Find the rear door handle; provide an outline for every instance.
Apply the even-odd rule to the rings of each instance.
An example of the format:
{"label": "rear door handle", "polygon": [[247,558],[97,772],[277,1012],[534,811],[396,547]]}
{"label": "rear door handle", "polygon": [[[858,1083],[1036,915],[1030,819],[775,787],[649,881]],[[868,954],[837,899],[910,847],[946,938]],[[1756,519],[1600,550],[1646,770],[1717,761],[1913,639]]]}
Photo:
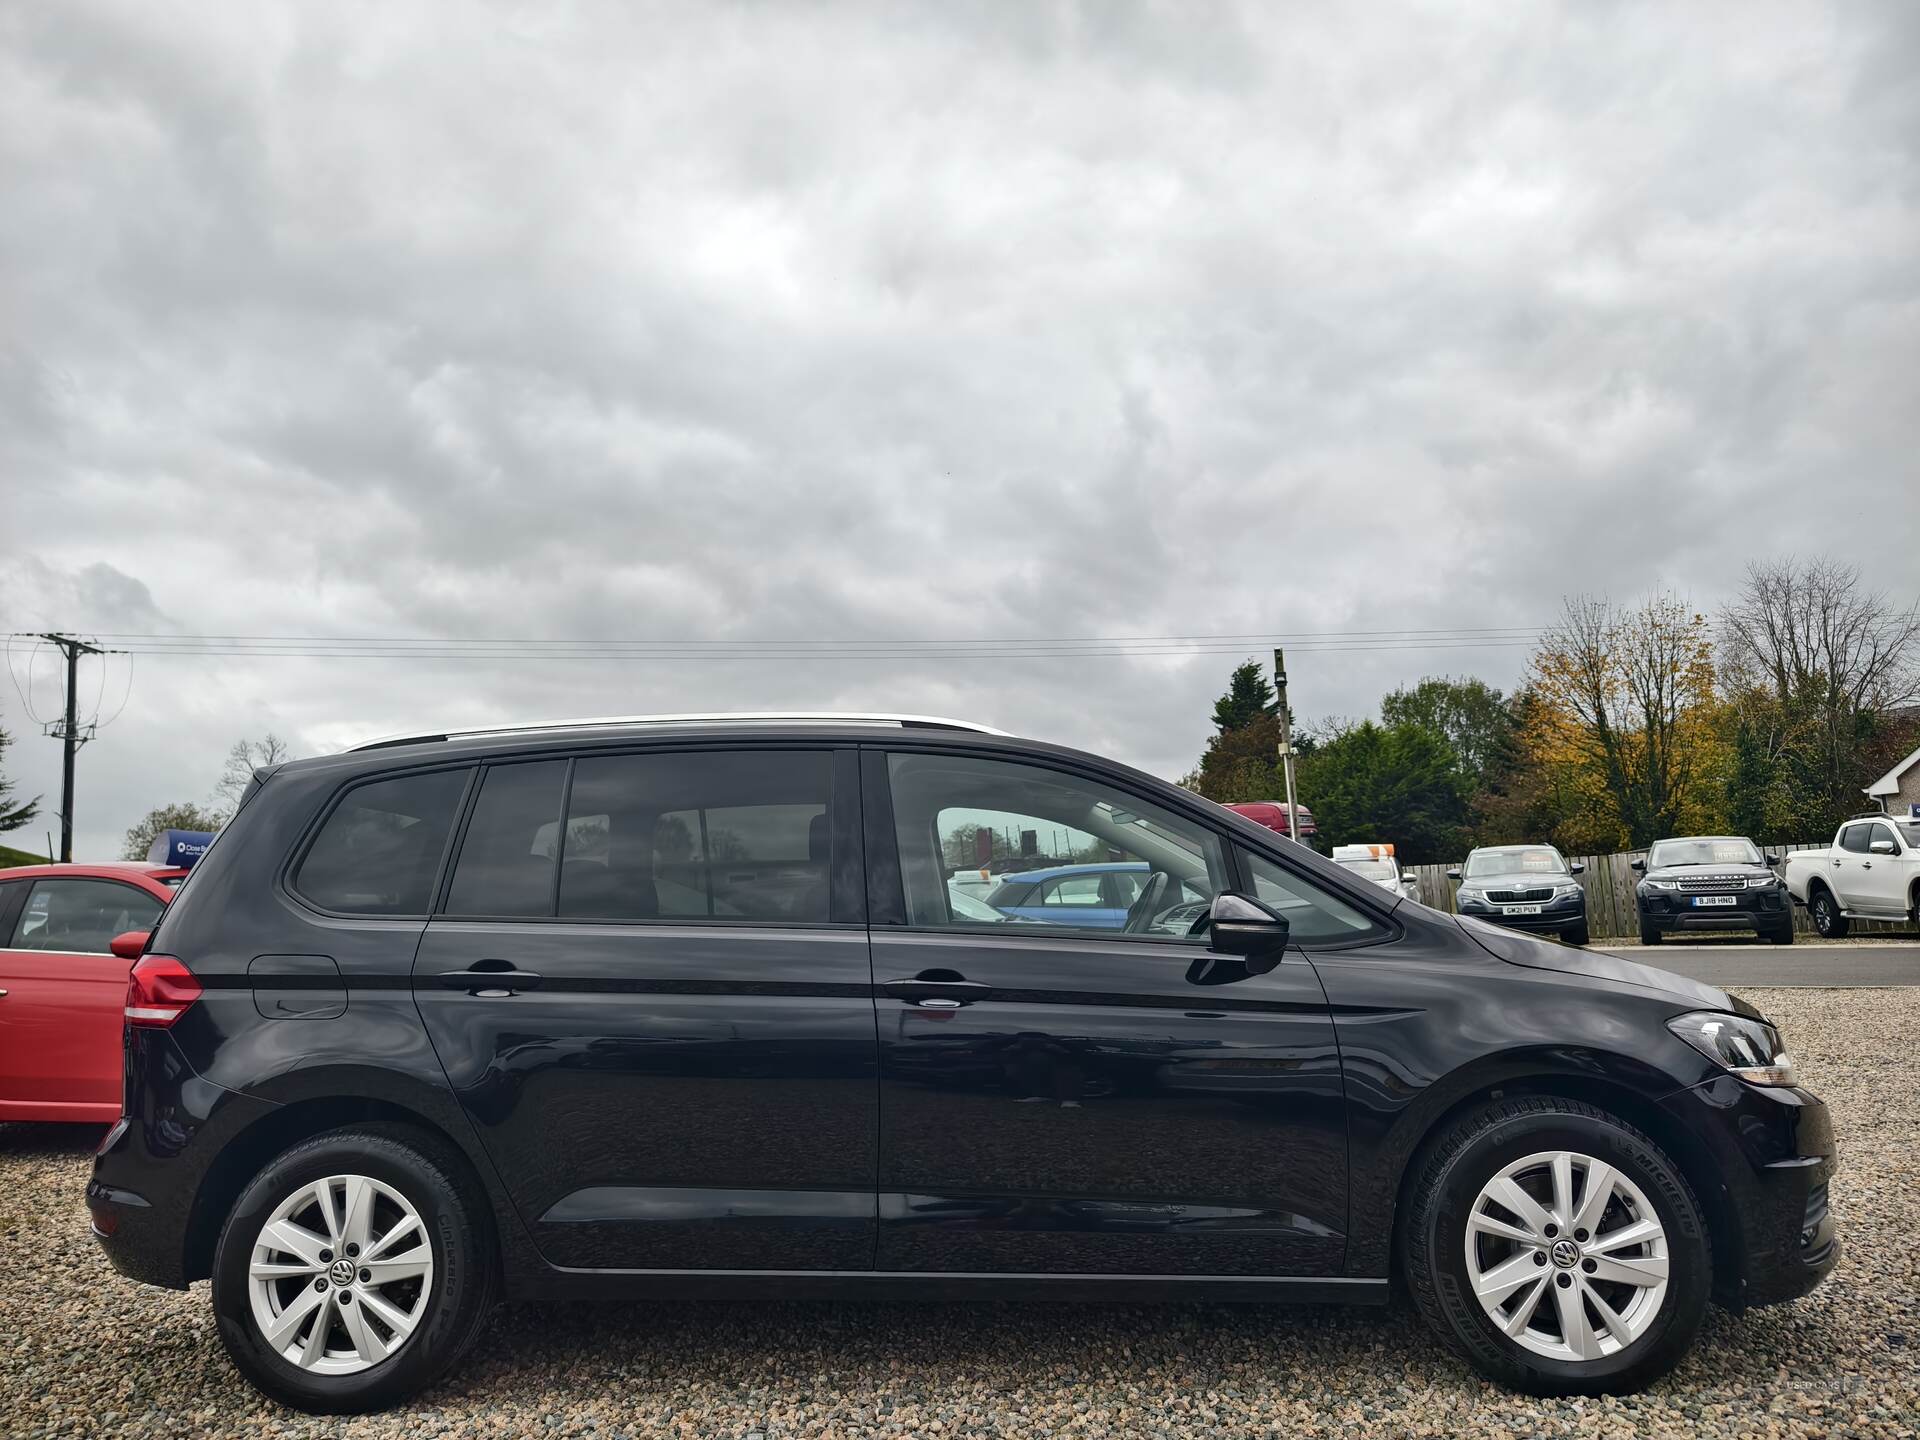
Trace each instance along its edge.
{"label": "rear door handle", "polygon": [[987,983],[962,980],[893,979],[882,983],[879,988],[885,995],[912,1003],[926,1005],[932,1003],[934,1008],[951,1008],[959,1004],[984,998],[993,989]]}
{"label": "rear door handle", "polygon": [[508,968],[476,968],[440,973],[436,978],[442,987],[454,990],[462,990],[495,998],[526,990],[538,988],[542,981],[542,975]]}

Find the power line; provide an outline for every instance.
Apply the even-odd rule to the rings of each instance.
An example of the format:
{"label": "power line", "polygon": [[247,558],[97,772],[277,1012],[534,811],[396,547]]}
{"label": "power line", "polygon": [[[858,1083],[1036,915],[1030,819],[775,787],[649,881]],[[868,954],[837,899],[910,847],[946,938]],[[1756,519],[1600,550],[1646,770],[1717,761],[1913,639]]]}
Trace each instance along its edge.
{"label": "power line", "polygon": [[766,637],[751,639],[529,639],[418,637],[111,634],[131,654],[233,658],[472,660],[496,661],[567,660],[674,662],[686,660],[988,660],[1159,657],[1235,654],[1278,637],[1305,654],[1527,647],[1536,643],[1543,632],[1531,627],[1457,627],[1313,632],[1084,637],[1037,637],[982,639],[815,639]]}
{"label": "power line", "polygon": [[[973,640],[938,638],[905,639],[900,637],[865,640],[809,640],[797,637],[671,640],[667,639],[596,642],[661,645],[757,644],[992,645],[1011,643],[1145,643],[1207,641],[1311,640],[1318,638],[1543,634],[1546,626],[1505,626],[1501,627],[1453,627],[1291,632],[1198,632],[1148,636],[1085,636],[1007,637]],[[493,638],[330,636],[288,636],[225,634],[190,635],[177,632],[97,632],[97,638],[131,641],[201,641],[290,643],[466,644],[545,645],[577,643],[569,638]]]}

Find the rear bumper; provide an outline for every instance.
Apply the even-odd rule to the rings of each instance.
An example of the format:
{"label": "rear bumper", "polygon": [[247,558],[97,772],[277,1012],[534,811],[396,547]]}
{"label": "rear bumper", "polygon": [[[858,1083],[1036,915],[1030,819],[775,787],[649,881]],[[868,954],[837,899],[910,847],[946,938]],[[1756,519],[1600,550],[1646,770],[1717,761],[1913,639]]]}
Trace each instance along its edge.
{"label": "rear bumper", "polygon": [[1729,1224],[1714,1226],[1716,1300],[1734,1310],[1785,1302],[1805,1295],[1821,1283],[1838,1262],[1841,1248],[1829,1203],[1829,1188],[1838,1165],[1829,1112],[1820,1100],[1804,1090],[1754,1087],[1726,1075],[1669,1096],[1663,1105],[1692,1132],[1705,1137],[1718,1165],[1721,1193],[1717,1198]]}
{"label": "rear bumper", "polygon": [[[108,1132],[96,1154],[86,1197],[92,1233],[115,1268],[132,1280],[182,1289],[196,1276],[187,1271],[188,1240],[200,1186],[229,1138],[279,1107],[208,1082],[192,1072],[167,1031],[132,1030],[129,1049],[127,1110]],[[156,1074],[171,1077],[164,1103],[143,1077]]]}

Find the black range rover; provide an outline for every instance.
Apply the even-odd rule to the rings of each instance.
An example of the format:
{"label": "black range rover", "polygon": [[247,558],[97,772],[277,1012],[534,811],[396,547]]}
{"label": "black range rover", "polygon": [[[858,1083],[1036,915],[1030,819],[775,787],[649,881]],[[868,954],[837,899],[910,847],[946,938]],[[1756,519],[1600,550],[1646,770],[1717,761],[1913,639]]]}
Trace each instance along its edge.
{"label": "black range rover", "polygon": [[1636,887],[1636,903],[1642,944],[1659,945],[1667,934],[1678,931],[1752,930],[1777,946],[1793,943],[1793,917],[1788,889],[1774,869],[1778,858],[1765,855],[1746,837],[1681,837],[1655,842],[1645,858],[1631,862],[1632,869],[1643,874]]}
{"label": "black range rover", "polygon": [[[1819,1283],[1839,1254],[1827,1198],[1835,1151],[1826,1107],[1798,1085],[1779,1033],[1748,1003],[1686,978],[1427,910],[1190,793],[1102,758],[947,721],[814,717],[610,722],[423,737],[262,770],[236,816],[166,910],[129,979],[123,1116],[101,1144],[87,1196],[95,1235],[126,1276],[176,1288],[205,1277],[225,1350],[262,1391],[311,1411],[353,1411],[395,1403],[454,1366],[498,1297],[1031,1296],[1385,1302],[1395,1281],[1457,1353],[1500,1382],[1554,1394],[1627,1390],[1668,1370],[1695,1340],[1710,1300],[1736,1309],[1794,1299]],[[1016,923],[956,900],[950,877],[977,864],[981,829],[1038,839],[1057,863],[1096,854],[1143,868],[1124,923]]]}

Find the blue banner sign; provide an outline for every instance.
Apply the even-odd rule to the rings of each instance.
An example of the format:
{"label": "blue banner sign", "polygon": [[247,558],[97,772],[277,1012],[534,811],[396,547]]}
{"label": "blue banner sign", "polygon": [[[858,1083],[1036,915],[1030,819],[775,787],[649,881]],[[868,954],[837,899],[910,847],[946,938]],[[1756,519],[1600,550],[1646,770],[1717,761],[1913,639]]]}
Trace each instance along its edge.
{"label": "blue banner sign", "polygon": [[178,867],[190,867],[205,853],[215,838],[214,833],[167,829],[156,834],[146,858],[149,863]]}

